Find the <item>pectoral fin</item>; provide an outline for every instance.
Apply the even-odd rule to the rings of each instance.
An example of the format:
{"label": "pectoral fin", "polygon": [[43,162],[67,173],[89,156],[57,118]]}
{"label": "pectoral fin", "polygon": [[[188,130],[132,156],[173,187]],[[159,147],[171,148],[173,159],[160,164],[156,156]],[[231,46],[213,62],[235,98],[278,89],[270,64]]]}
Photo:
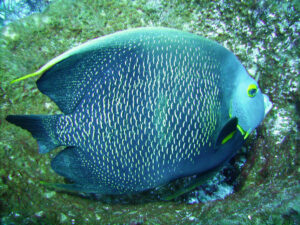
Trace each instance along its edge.
{"label": "pectoral fin", "polygon": [[225,124],[220,131],[217,137],[215,144],[215,149],[219,148],[217,147],[224,144],[228,142],[234,135],[237,131],[238,119],[235,117],[234,117],[229,120]]}

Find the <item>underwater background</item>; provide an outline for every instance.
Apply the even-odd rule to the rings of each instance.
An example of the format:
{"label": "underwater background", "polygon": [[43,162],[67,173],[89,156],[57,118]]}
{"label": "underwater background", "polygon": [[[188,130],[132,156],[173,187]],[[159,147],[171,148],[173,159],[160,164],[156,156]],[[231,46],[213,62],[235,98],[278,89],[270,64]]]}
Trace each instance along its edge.
{"label": "underwater background", "polygon": [[[146,0],[97,1],[89,0],[40,0],[6,1],[0,0],[0,97],[0,224],[300,224],[300,197],[299,114],[300,108],[299,89],[299,63],[300,1],[268,0],[233,1],[227,0],[220,1]],[[216,41],[232,51],[240,60],[251,76],[258,77],[261,90],[270,97],[273,107],[263,122],[248,138],[245,145],[227,167],[205,184],[171,201],[163,201],[155,191],[129,197],[106,197],[77,195],[54,191],[41,185],[40,181],[60,183],[65,181],[50,168],[50,160],[62,149],[57,149],[48,154],[38,155],[37,144],[28,132],[6,122],[5,117],[9,114],[60,114],[57,106],[37,89],[35,82],[37,78],[32,78],[13,84],[8,83],[14,79],[37,70],[48,61],[69,49],[91,39],[125,29],[143,26],[157,26],[170,27],[194,33]],[[190,180],[186,178],[168,185],[161,191],[168,192]]]}

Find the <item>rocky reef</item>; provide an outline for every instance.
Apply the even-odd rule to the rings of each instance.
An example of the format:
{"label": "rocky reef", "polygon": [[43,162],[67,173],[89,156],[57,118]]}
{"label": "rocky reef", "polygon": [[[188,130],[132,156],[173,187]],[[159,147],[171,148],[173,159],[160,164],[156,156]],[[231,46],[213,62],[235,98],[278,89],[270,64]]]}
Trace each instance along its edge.
{"label": "rocky reef", "polygon": [[[260,224],[300,224],[300,197],[299,114],[300,110],[299,85],[299,58],[300,6],[299,1],[287,0],[238,1],[222,0],[213,1],[203,0],[147,0],[96,1],[90,0],[57,0],[44,2],[44,6],[25,17],[20,16],[8,23],[2,22],[0,45],[0,166],[0,210],[1,224]],[[50,169],[50,160],[62,149],[57,149],[49,154],[41,155],[37,154],[37,144],[28,132],[6,122],[5,117],[9,114],[58,114],[59,110],[51,100],[39,92],[35,84],[37,77],[10,85],[11,80],[34,71],[59,54],[90,39],[129,28],[143,26],[166,26],[192,32],[217,41],[235,53],[253,77],[258,77],[261,90],[268,95],[273,103],[273,108],[259,127],[249,137],[245,145],[225,170],[218,174],[209,182],[182,196],[170,201],[164,201],[154,197],[156,191],[150,191],[129,199],[121,197],[117,202],[113,197],[104,199],[99,196],[86,196],[54,191],[41,185],[39,181],[56,182],[65,182]],[[165,187],[164,191],[172,190],[181,183],[176,182]],[[9,18],[10,11],[1,8],[0,16]]]}

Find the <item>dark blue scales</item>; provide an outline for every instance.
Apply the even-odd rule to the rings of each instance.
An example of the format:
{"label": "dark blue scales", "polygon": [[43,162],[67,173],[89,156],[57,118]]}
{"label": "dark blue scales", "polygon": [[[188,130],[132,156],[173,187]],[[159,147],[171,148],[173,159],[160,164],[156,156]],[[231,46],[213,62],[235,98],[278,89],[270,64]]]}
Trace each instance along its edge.
{"label": "dark blue scales", "polygon": [[7,120],[29,130],[38,141],[40,153],[45,153],[58,146],[67,146],[52,160],[51,167],[59,174],[75,183],[61,186],[71,190],[109,194],[118,194],[142,191],[162,185],[177,178],[205,172],[215,168],[232,157],[244,142],[243,133],[238,130],[238,118],[231,115],[231,101],[237,78],[245,70],[233,54],[216,43],[192,34],[171,29],[155,28],[142,28],[118,33],[94,40],[62,55],[51,61],[41,69],[42,77],[36,82],[39,90],[51,98],[60,108],[64,114],[51,116],[8,116]]}

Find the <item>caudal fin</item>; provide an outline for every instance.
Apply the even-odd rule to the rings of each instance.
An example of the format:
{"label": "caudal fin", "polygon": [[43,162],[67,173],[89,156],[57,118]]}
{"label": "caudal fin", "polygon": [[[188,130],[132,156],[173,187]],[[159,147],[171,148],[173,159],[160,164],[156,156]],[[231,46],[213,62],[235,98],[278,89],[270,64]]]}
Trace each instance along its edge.
{"label": "caudal fin", "polygon": [[57,118],[61,115],[10,115],[6,117],[7,121],[16,125],[31,132],[32,136],[37,140],[39,148],[39,153],[46,153],[59,146],[60,145],[56,137],[56,121],[59,119]]}

